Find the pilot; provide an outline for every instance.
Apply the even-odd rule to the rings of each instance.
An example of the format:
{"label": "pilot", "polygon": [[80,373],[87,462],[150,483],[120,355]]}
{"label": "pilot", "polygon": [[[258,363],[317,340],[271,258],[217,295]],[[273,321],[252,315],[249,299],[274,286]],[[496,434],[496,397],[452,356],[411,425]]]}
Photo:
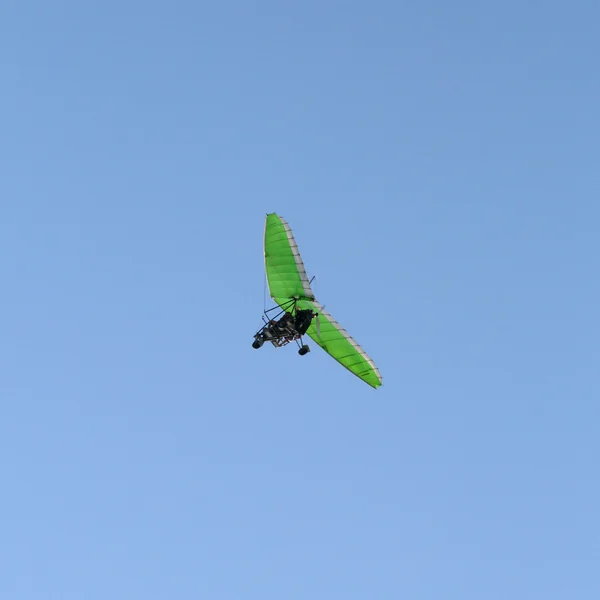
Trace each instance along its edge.
{"label": "pilot", "polygon": [[296,314],[295,329],[302,335],[307,331],[309,327],[313,317],[315,314],[312,310],[308,309],[304,310],[298,310]]}
{"label": "pilot", "polygon": [[289,327],[293,327],[293,322],[294,320],[292,315],[291,314],[286,312],[281,318],[277,324],[278,328],[282,330],[284,330]]}

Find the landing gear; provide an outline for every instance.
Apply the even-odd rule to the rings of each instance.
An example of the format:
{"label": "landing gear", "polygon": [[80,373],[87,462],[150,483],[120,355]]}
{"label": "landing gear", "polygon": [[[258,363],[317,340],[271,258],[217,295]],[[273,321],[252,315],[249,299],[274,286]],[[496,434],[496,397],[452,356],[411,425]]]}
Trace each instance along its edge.
{"label": "landing gear", "polygon": [[309,346],[308,345],[304,345],[299,349],[298,354],[302,356],[306,355],[310,350]]}

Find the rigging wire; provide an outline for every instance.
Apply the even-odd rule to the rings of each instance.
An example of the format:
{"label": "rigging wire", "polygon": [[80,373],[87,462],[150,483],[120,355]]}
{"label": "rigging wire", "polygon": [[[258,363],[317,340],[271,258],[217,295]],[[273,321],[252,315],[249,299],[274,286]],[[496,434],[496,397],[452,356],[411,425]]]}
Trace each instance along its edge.
{"label": "rigging wire", "polygon": [[267,279],[266,272],[265,274],[264,280],[263,299],[263,312],[266,312],[266,295]]}

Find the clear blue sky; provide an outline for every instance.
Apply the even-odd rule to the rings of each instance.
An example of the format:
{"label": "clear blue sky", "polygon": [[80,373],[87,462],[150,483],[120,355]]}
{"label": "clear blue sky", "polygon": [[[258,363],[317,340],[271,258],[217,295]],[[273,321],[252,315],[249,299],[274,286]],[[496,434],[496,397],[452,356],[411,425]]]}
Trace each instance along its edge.
{"label": "clear blue sky", "polygon": [[[597,2],[522,1],[254,2],[6,1],[0,10],[0,190],[1,362],[0,393],[0,597],[4,600],[333,600],[561,600],[600,599],[599,285],[600,7]],[[275,210],[291,223],[319,300],[374,358],[385,384],[375,392],[317,349],[301,359],[293,349],[250,348],[263,306],[262,219]]]}

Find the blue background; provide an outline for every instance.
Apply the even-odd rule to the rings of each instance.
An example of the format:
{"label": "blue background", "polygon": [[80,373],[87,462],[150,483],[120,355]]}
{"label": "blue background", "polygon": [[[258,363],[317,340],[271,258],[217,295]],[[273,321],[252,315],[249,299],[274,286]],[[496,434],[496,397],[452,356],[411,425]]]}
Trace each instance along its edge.
{"label": "blue background", "polygon": [[[409,598],[413,600],[595,599],[600,597],[599,363],[599,43],[597,2],[517,1],[230,2],[5,1],[0,10],[0,183],[1,371],[0,384],[0,596],[7,600],[207,599],[310,600]],[[286,218],[294,231],[317,297],[377,362],[385,385],[375,392],[318,349],[301,359],[293,349],[250,348],[263,308],[264,277],[262,247],[264,214],[275,211]]]}

